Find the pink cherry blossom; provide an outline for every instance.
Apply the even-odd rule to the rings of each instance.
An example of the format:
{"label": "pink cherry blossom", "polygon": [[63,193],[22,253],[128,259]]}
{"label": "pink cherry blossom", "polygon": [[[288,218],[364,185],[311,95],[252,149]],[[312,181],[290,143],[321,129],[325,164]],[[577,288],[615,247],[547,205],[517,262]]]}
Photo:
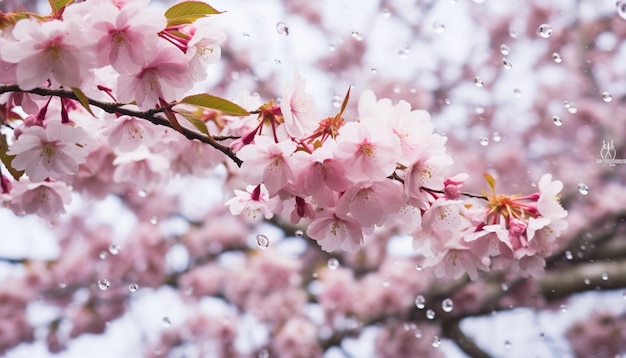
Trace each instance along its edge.
{"label": "pink cherry blossom", "polygon": [[121,73],[118,79],[118,99],[129,103],[134,100],[139,107],[143,109],[151,108],[160,103],[159,100],[170,101],[180,99],[183,94],[192,87],[193,83],[191,76],[188,70],[188,62],[186,57],[181,51],[174,47],[163,44],[158,48],[155,54],[147,59],[138,71],[131,73]]}
{"label": "pink cherry blossom", "polygon": [[269,193],[272,196],[285,186],[294,178],[290,157],[296,148],[296,144],[290,141],[283,141],[276,143],[268,137],[262,136],[255,136],[255,142],[242,148],[236,155],[244,161],[241,170],[242,175],[245,181],[250,184],[259,184],[263,182]]}
{"label": "pink cherry blossom", "polygon": [[16,170],[25,170],[31,181],[41,181],[49,177],[57,178],[64,174],[73,174],[77,172],[79,164],[83,163],[89,151],[85,142],[85,134],[81,127],[76,127],[62,124],[58,121],[50,121],[45,128],[37,126],[26,127],[20,136],[10,148],[8,153],[16,156],[11,163]]}
{"label": "pink cherry blossom", "polygon": [[239,190],[235,190],[235,196],[226,202],[225,205],[229,206],[230,212],[234,215],[239,215],[245,212],[248,216],[254,220],[258,220],[262,217],[269,219],[274,215],[269,205],[269,195],[266,188],[262,185],[248,185],[245,191]]}
{"label": "pink cherry blossom", "polygon": [[189,65],[191,74],[194,80],[201,81],[205,79],[207,75],[207,66],[212,63],[216,62],[221,57],[221,49],[220,45],[225,41],[226,37],[225,33],[218,27],[214,23],[212,19],[208,18],[201,18],[194,23],[193,28],[193,34],[187,45],[187,55],[190,59]]}
{"label": "pink cherry blossom", "polygon": [[305,88],[306,82],[302,76],[296,71],[294,74],[294,83],[292,87],[286,88],[283,92],[283,100],[281,103],[281,110],[284,120],[285,128],[288,134],[292,137],[299,139],[312,132],[316,127],[319,120],[314,96],[305,92]]}
{"label": "pink cherry blossom", "polygon": [[327,209],[317,215],[311,224],[307,228],[307,235],[312,239],[316,240],[324,251],[331,252],[340,248],[349,252],[355,252],[359,250],[363,241],[363,229],[356,220],[348,217],[340,217],[331,209]]}
{"label": "pink cherry blossom", "polygon": [[376,225],[381,226],[390,215],[394,215],[404,203],[404,197],[402,187],[399,182],[390,180],[375,182],[361,182],[354,185],[347,190],[342,196],[337,203],[336,212],[346,215],[349,213],[356,221],[364,227]]}
{"label": "pink cherry blossom", "polygon": [[391,175],[394,171],[396,167],[396,160],[399,155],[399,144],[397,138],[393,139],[382,131],[373,132],[370,128],[364,124],[355,122],[349,122],[342,127],[339,131],[340,139],[334,153],[336,159],[346,168],[346,177],[353,182],[372,180],[377,181],[381,180]]}
{"label": "pink cherry blossom", "polygon": [[24,90],[32,89],[43,84],[49,78],[55,85],[59,84],[69,87],[77,87],[82,84],[87,72],[93,62],[93,55],[86,47],[88,43],[79,33],[70,30],[71,23],[55,20],[43,22],[30,18],[18,21],[13,30],[13,34],[19,34],[15,41],[7,41],[0,49],[0,57],[5,62],[17,64],[16,69],[17,84]]}
{"label": "pink cherry blossom", "polygon": [[110,127],[105,130],[102,134],[108,137],[108,142],[109,146],[123,152],[129,152],[133,151],[142,145],[151,146],[157,139],[157,132],[153,124],[143,119],[124,115],[109,122]]}
{"label": "pink cherry blossom", "polygon": [[15,183],[12,193],[11,209],[18,215],[29,214],[35,214],[47,220],[52,220],[56,218],[61,214],[65,213],[64,205],[68,205],[71,201],[71,193],[65,182],[47,182],[32,183],[25,181],[20,181]]}
{"label": "pink cherry blossom", "polygon": [[558,200],[558,196],[563,187],[563,183],[557,180],[553,182],[551,174],[544,174],[541,178],[538,184],[539,192],[539,198],[537,201],[537,208],[542,215],[543,216],[557,219],[565,217],[567,213],[560,204]]}
{"label": "pink cherry blossom", "polygon": [[113,163],[116,167],[113,176],[113,180],[117,183],[126,183],[133,184],[138,188],[146,190],[152,188],[161,183],[168,177],[169,162],[163,156],[152,153],[145,147],[140,147],[133,152],[125,153],[118,156]]}

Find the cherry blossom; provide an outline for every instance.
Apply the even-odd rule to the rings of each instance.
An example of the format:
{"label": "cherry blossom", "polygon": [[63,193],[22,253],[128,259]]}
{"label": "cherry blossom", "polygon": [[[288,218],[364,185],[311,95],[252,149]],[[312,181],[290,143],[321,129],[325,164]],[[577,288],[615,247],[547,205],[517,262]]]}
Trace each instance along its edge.
{"label": "cherry blossom", "polygon": [[256,186],[251,185],[247,186],[246,191],[239,190],[235,190],[235,196],[226,202],[225,205],[229,206],[230,212],[234,215],[238,215],[245,212],[248,216],[254,220],[258,220],[262,217],[269,219],[274,215],[269,205],[269,195],[266,188],[260,184]]}
{"label": "cherry blossom", "polygon": [[317,241],[323,251],[331,252],[340,248],[345,251],[354,252],[360,249],[363,239],[363,230],[357,221],[349,217],[339,217],[333,210],[327,209],[316,216],[312,223],[308,226],[307,235],[311,238]]}
{"label": "cherry blossom", "polygon": [[305,134],[311,133],[317,125],[318,117],[315,97],[310,94],[305,92],[306,81],[298,72],[294,72],[294,83],[292,87],[286,88],[283,92],[283,100],[281,103],[281,112],[283,116],[286,131],[292,137],[298,139],[303,138]]}
{"label": "cherry blossom", "polygon": [[85,138],[85,133],[82,128],[62,124],[57,121],[50,121],[45,128],[34,126],[25,128],[21,135],[10,148],[9,154],[17,156],[13,159],[12,165],[19,170],[24,170],[32,182],[41,181],[49,177],[57,178],[64,174],[73,174],[77,172],[79,164],[83,163],[89,151]]}
{"label": "cherry blossom", "polygon": [[71,202],[71,194],[70,190],[64,182],[47,182],[31,183],[27,181],[21,181],[15,183],[12,193],[11,208],[17,215],[30,214],[36,214],[44,219],[51,220],[66,212],[64,206]]}
{"label": "cherry blossom", "polygon": [[121,116],[110,122],[109,128],[103,132],[103,135],[107,136],[109,146],[123,152],[128,152],[133,151],[142,145],[150,146],[158,139],[156,131],[152,124],[144,120],[129,116]]}

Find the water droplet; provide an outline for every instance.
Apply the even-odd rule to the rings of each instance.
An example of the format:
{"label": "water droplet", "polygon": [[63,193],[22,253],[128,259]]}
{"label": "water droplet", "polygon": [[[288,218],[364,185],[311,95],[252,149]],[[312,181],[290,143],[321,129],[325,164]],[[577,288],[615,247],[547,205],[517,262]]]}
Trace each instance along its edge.
{"label": "water droplet", "polygon": [[159,217],[154,216],[150,218],[149,222],[154,225],[158,224],[159,219],[157,218]]}
{"label": "water droplet", "polygon": [[415,266],[415,268],[417,271],[421,271],[423,269],[423,265],[419,263],[418,262]]}
{"label": "water droplet", "polygon": [[607,281],[609,277],[607,273],[603,273],[601,276],[601,278],[603,281]]}
{"label": "water droplet", "polygon": [[269,241],[268,237],[262,234],[260,234],[256,236],[256,240],[258,245],[261,249],[264,249],[268,247],[269,245]]}
{"label": "water droplet", "polygon": [[136,283],[130,283],[128,287],[129,291],[133,293],[137,291],[139,289],[139,285]]}
{"label": "water droplet", "polygon": [[328,47],[329,52],[335,52],[336,50],[336,46],[332,44]]}
{"label": "water droplet", "polygon": [[488,138],[484,137],[480,139],[479,142],[481,146],[486,146],[490,143],[489,142]]}
{"label": "water droplet", "polygon": [[617,1],[616,5],[618,14],[621,18],[626,20],[626,0],[619,0],[621,1]]}
{"label": "water droplet", "polygon": [[612,96],[609,92],[606,91],[602,93],[602,100],[607,103],[612,101],[613,97]]}
{"label": "water droplet", "polygon": [[282,63],[280,59],[274,59],[275,64],[281,64]]}
{"label": "water droplet", "polygon": [[522,94],[522,91],[520,89],[516,88],[515,88],[513,92],[514,92],[515,97],[520,98]]}
{"label": "water droplet", "polygon": [[579,183],[578,188],[579,193],[583,195],[587,195],[589,192],[589,188],[583,183]]}
{"label": "water droplet", "polygon": [[555,51],[552,55],[553,61],[556,63],[560,63],[562,62],[562,58],[560,54],[556,52]]}
{"label": "water droplet", "polygon": [[504,344],[505,344],[505,348],[507,349],[511,349],[512,347],[512,343],[510,341],[506,340]]}
{"label": "water droplet", "polygon": [[538,27],[537,31],[537,35],[543,38],[549,38],[552,34],[553,30],[551,25],[547,24],[542,24]]}
{"label": "water droplet", "polygon": [[426,301],[424,296],[422,295],[418,295],[415,300],[415,304],[418,309],[424,309],[425,307],[425,301]]}
{"label": "water droplet", "polygon": [[492,140],[495,142],[500,142],[502,138],[500,134],[498,132],[494,132],[492,135]]}
{"label": "water droplet", "polygon": [[484,80],[480,77],[477,76],[474,78],[474,82],[477,87],[479,87],[479,88],[484,86]]}
{"label": "water droplet", "polygon": [[510,54],[510,49],[506,44],[502,44],[500,47],[500,53],[505,56],[506,56]]}
{"label": "water droplet", "polygon": [[442,301],[442,308],[444,312],[451,312],[453,309],[453,300],[449,298],[447,298]]}
{"label": "water droplet", "polygon": [[434,336],[432,339],[431,344],[434,348],[438,348],[439,347],[441,343],[441,339],[437,336]]}
{"label": "water droplet", "polygon": [[357,31],[353,31],[352,30],[351,35],[354,39],[358,41],[362,41],[363,39],[362,35]]}
{"label": "water droplet", "polygon": [[110,283],[109,281],[105,279],[102,279],[98,281],[98,286],[101,290],[105,291],[110,288]]}
{"label": "water droplet", "polygon": [[435,311],[431,309],[428,309],[426,312],[426,316],[429,320],[433,320],[435,317]]}
{"label": "water droplet", "polygon": [[250,34],[246,32],[245,32],[241,35],[243,35],[243,37],[247,39],[250,38]]}
{"label": "water droplet", "polygon": [[435,32],[435,33],[440,34],[444,32],[445,30],[445,25],[442,23],[438,21],[434,21],[433,24],[433,28]]}
{"label": "water droplet", "polygon": [[336,108],[338,108],[341,106],[342,102],[341,96],[336,94],[332,96],[332,106]]}
{"label": "water droplet", "polygon": [[552,118],[553,122],[556,126],[561,126],[563,123],[561,119],[558,115],[554,115]]}
{"label": "water droplet", "polygon": [[624,300],[626,300],[626,292],[625,290],[622,294]]}
{"label": "water droplet", "polygon": [[375,74],[376,72],[377,74],[377,69],[376,68],[372,68],[370,69],[371,73]]}
{"label": "water droplet", "polygon": [[422,332],[420,330],[416,330],[414,334],[414,335],[417,339],[421,339],[422,337]]}
{"label": "water droplet", "polygon": [[384,8],[383,10],[382,8],[382,16],[385,18],[390,18],[391,16],[391,12],[388,8]]}
{"label": "water droplet", "polygon": [[567,312],[567,305],[563,304],[559,306],[561,307],[560,308],[561,312]]}
{"label": "water droplet", "polygon": [[568,249],[565,253],[565,256],[567,260],[571,260],[573,259],[573,255],[571,251],[569,250]]}
{"label": "water droplet", "polygon": [[451,100],[450,98],[446,98],[444,101],[445,104],[450,105],[452,101]]}
{"label": "water droplet", "polygon": [[67,286],[68,285],[64,282],[59,282],[59,287],[62,288],[66,288]]}
{"label": "water droplet", "polygon": [[105,260],[106,259],[108,255],[106,251],[101,251],[98,256],[101,260]]}
{"label": "water droplet", "polygon": [[584,282],[586,285],[590,285],[591,282],[589,278],[585,278],[584,281]]}
{"label": "water droplet", "polygon": [[334,258],[330,258],[327,263],[327,267],[331,270],[335,270],[339,267],[339,263],[338,259]]}
{"label": "water droplet", "polygon": [[172,323],[169,317],[165,316],[164,318],[163,316],[162,323],[163,327],[168,328],[166,327],[170,327]]}
{"label": "water droplet", "polygon": [[269,353],[267,349],[263,349],[261,350],[260,350],[258,354],[258,358],[269,358]]}
{"label": "water droplet", "polygon": [[510,62],[505,58],[502,59],[502,64],[504,67],[504,68],[508,70],[512,68],[512,66],[511,62]]}
{"label": "water droplet", "polygon": [[147,197],[148,193],[147,190],[143,189],[142,189],[138,191],[137,195],[142,198],[143,198]]}
{"label": "water droplet", "polygon": [[384,280],[382,284],[384,288],[390,287],[391,283],[390,280],[386,279],[387,280]]}
{"label": "water droplet", "polygon": [[115,244],[111,244],[109,247],[109,252],[113,255],[118,255],[120,252],[120,248],[119,246]]}
{"label": "water droplet", "polygon": [[569,113],[573,114],[577,113],[577,107],[572,103],[567,100],[565,100],[564,103],[564,107]]}
{"label": "water droplet", "polygon": [[517,31],[513,30],[509,30],[509,36],[512,36],[510,37],[516,39],[517,37]]}
{"label": "water droplet", "polygon": [[295,236],[298,237],[303,237],[304,235],[304,234],[303,230],[298,229],[298,230],[295,231]]}
{"label": "water droplet", "polygon": [[410,48],[406,47],[398,51],[398,56],[399,54],[400,59],[405,60],[409,57],[410,52]]}
{"label": "water droplet", "polygon": [[286,36],[289,35],[289,29],[287,25],[283,22],[278,22],[276,25],[277,34]]}
{"label": "water droplet", "polygon": [[482,106],[477,106],[474,111],[477,115],[478,113],[479,115],[484,113],[485,112],[485,108]]}
{"label": "water droplet", "polygon": [[501,289],[506,292],[507,290],[508,292],[509,287],[507,283],[502,283],[501,285]]}

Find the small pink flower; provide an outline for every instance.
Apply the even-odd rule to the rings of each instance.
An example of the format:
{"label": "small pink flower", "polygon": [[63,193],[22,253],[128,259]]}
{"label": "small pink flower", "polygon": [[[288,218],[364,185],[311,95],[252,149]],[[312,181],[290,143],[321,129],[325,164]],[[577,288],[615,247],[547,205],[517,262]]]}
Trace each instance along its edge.
{"label": "small pink flower", "polygon": [[348,214],[363,226],[383,225],[388,216],[395,214],[404,203],[403,189],[400,183],[388,179],[386,180],[372,183],[368,182],[361,182],[354,185],[347,190],[342,196],[337,203],[336,212],[344,215]]}
{"label": "small pink flower", "polygon": [[153,124],[143,119],[123,115],[113,120],[110,127],[103,132],[103,135],[108,136],[108,142],[109,146],[123,152],[131,152],[138,148],[141,144],[148,146],[152,145],[157,139],[155,128]]}
{"label": "small pink flower", "polygon": [[69,87],[79,87],[93,63],[93,58],[90,51],[86,49],[88,45],[87,40],[81,37],[80,33],[71,30],[72,23],[58,20],[43,22],[34,19],[28,18],[17,22],[12,32],[19,35],[15,41],[6,41],[0,49],[0,57],[3,61],[16,64],[16,74],[17,84],[24,90],[29,90],[43,84],[49,78],[55,86],[59,84]]}
{"label": "small pink flower", "polygon": [[283,141],[276,143],[268,137],[262,136],[255,136],[255,142],[244,147],[236,154],[244,162],[241,168],[241,173],[245,181],[250,184],[259,184],[263,182],[268,191],[271,196],[277,194],[279,190],[286,186],[290,180],[294,179],[290,157],[296,149],[296,144],[289,140]]}
{"label": "small pink flower", "polygon": [[234,215],[239,215],[245,212],[248,216],[254,220],[258,220],[262,216],[266,219],[272,218],[273,214],[269,206],[269,195],[266,188],[262,185],[248,185],[245,191],[239,190],[235,190],[235,196],[226,202],[225,205],[229,206],[230,212]]}
{"label": "small pink flower", "polygon": [[11,163],[16,170],[24,170],[32,182],[41,181],[49,177],[57,178],[61,175],[66,174],[71,175],[77,172],[79,164],[83,163],[89,151],[85,142],[85,133],[81,127],[74,127],[70,125],[65,125],[57,121],[50,121],[45,128],[37,126],[27,127],[10,148],[8,154],[16,156]]}
{"label": "small pink flower", "polygon": [[201,81],[205,79],[207,75],[207,66],[212,63],[216,62],[221,56],[221,50],[220,45],[225,41],[226,37],[224,32],[213,24],[211,18],[201,18],[194,23],[194,30],[193,35],[187,45],[187,56],[191,58],[189,65],[191,74],[194,80]]}
{"label": "small pink flower", "polygon": [[168,176],[169,162],[162,156],[152,153],[146,147],[141,147],[133,152],[125,153],[118,156],[113,163],[116,167],[113,176],[113,180],[117,183],[131,183],[138,187],[146,190],[155,186],[163,182]]}
{"label": "small pink flower", "polygon": [[317,215],[317,216],[309,226],[307,230],[307,235],[318,242],[322,249],[327,252],[331,252],[340,248],[349,252],[355,252],[359,250],[363,241],[363,232],[361,227],[356,220],[348,217],[340,217],[334,213],[333,209],[327,209]]}
{"label": "small pink flower", "polygon": [[560,204],[558,200],[558,196],[563,187],[563,183],[557,180],[553,181],[551,180],[552,176],[549,174],[544,174],[541,178],[538,184],[539,192],[540,196],[537,202],[537,208],[542,216],[557,219],[564,218],[567,214],[567,213]]}
{"label": "small pink flower", "polygon": [[469,178],[468,174],[464,173],[460,173],[453,177],[448,179],[444,180],[444,193],[446,198],[450,200],[454,200],[458,199],[461,195],[461,188],[464,182]]}
{"label": "small pink flower", "polygon": [[283,100],[281,103],[281,110],[284,120],[285,128],[288,134],[292,137],[299,139],[314,131],[317,125],[319,120],[317,112],[316,103],[314,96],[304,92],[306,82],[297,71],[294,74],[294,86],[287,88],[283,91]]}
{"label": "small pink flower", "polygon": [[17,215],[30,214],[35,214],[45,219],[52,220],[56,218],[61,214],[65,213],[64,205],[68,205],[71,201],[71,192],[65,183],[61,182],[46,182],[32,183],[24,181],[20,181],[15,183],[12,193],[12,199],[11,203],[12,209]]}

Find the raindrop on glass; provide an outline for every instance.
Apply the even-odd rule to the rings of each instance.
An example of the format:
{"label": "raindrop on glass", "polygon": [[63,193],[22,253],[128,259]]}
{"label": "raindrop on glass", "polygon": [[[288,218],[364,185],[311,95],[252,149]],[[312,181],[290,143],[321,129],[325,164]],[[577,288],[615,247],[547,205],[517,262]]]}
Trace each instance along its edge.
{"label": "raindrop on glass", "polygon": [[286,36],[289,35],[289,29],[287,25],[283,22],[278,22],[276,25],[277,34]]}
{"label": "raindrop on glass", "polygon": [[445,25],[442,23],[438,21],[434,21],[436,22],[433,22],[433,28],[435,32],[435,33],[440,34],[444,32],[445,30]]}
{"label": "raindrop on glass", "polygon": [[106,259],[108,255],[106,251],[101,251],[99,254],[99,258],[102,260],[105,260]]}
{"label": "raindrop on glass", "polygon": [[602,100],[607,103],[612,101],[613,98],[611,94],[610,93],[605,91],[605,92],[602,93]]}
{"label": "raindrop on glass", "polygon": [[494,132],[492,135],[492,140],[495,142],[500,142],[502,138],[500,134],[498,132]]}
{"label": "raindrop on glass", "polygon": [[510,62],[505,58],[502,59],[502,64],[504,68],[508,70],[512,68],[512,66],[511,62]]}
{"label": "raindrop on glass", "polygon": [[133,293],[135,292],[139,289],[139,285],[136,283],[130,283],[128,287],[129,291]]}
{"label": "raindrop on glass", "polygon": [[258,245],[261,249],[264,249],[268,247],[269,245],[269,241],[268,237],[262,234],[260,234],[256,236],[256,241]]}
{"label": "raindrop on glass", "polygon": [[109,281],[105,279],[102,279],[98,281],[98,286],[101,290],[105,291],[110,288],[110,283]]}
{"label": "raindrop on glass", "polygon": [[330,258],[327,263],[327,267],[331,270],[335,270],[339,267],[339,263],[338,259],[334,258]]}
{"label": "raindrop on glass", "polygon": [[138,191],[137,195],[142,198],[145,198],[148,194],[147,190],[143,189],[142,189]]}
{"label": "raindrop on glass", "polygon": [[556,115],[555,114],[552,118],[553,122],[556,126],[561,126],[563,123],[560,117]]}
{"label": "raindrop on glass", "polygon": [[163,317],[162,322],[163,327],[170,327],[172,323],[169,317],[165,316],[167,317]]}
{"label": "raindrop on glass", "polygon": [[589,192],[589,188],[583,183],[579,183],[578,188],[579,193],[583,195],[587,195]]}
{"label": "raindrop on glass", "polygon": [[573,259],[573,255],[571,251],[567,250],[565,253],[565,256],[567,260],[571,260]]}
{"label": "raindrop on glass", "polygon": [[607,281],[608,279],[609,278],[607,273],[603,273],[601,276],[601,278],[603,281]]}
{"label": "raindrop on glass", "polygon": [[562,58],[560,54],[556,52],[555,51],[552,55],[553,61],[556,63],[560,63],[562,62]]}
{"label": "raindrop on glass", "polygon": [[479,142],[481,146],[486,146],[490,143],[489,142],[488,138],[484,137],[480,139]]}
{"label": "raindrop on glass", "polygon": [[444,312],[451,312],[453,309],[453,300],[449,298],[447,298],[442,301],[442,308]]}
{"label": "raindrop on glass", "polygon": [[303,237],[304,235],[304,234],[303,230],[298,229],[298,230],[295,231],[295,236],[298,237]]}
{"label": "raindrop on glass", "polygon": [[500,47],[500,53],[505,56],[509,55],[510,53],[510,49],[507,45],[503,44]]}
{"label": "raindrop on glass", "polygon": [[616,5],[618,14],[621,18],[626,20],[626,0],[619,0],[621,1],[617,1]]}
{"label": "raindrop on glass", "polygon": [[113,255],[118,255],[120,252],[120,248],[119,246],[115,244],[111,244],[109,247],[109,252]]}
{"label": "raindrop on glass", "polygon": [[434,348],[438,348],[439,347],[441,343],[441,339],[437,336],[434,336],[432,339],[431,344]]}
{"label": "raindrop on glass", "polygon": [[474,82],[477,88],[478,86],[479,88],[484,86],[484,82],[482,78],[477,76],[474,78]]}
{"label": "raindrop on glass", "polygon": [[426,316],[429,320],[433,320],[435,317],[435,311],[431,309],[428,309],[426,312]]}
{"label": "raindrop on glass", "polygon": [[424,296],[422,295],[418,295],[415,300],[415,304],[418,309],[424,309],[425,307],[425,301],[426,301]]}
{"label": "raindrop on glass", "polygon": [[537,35],[543,38],[549,38],[552,34],[553,30],[551,25],[547,24],[542,24],[538,27],[537,31]]}

